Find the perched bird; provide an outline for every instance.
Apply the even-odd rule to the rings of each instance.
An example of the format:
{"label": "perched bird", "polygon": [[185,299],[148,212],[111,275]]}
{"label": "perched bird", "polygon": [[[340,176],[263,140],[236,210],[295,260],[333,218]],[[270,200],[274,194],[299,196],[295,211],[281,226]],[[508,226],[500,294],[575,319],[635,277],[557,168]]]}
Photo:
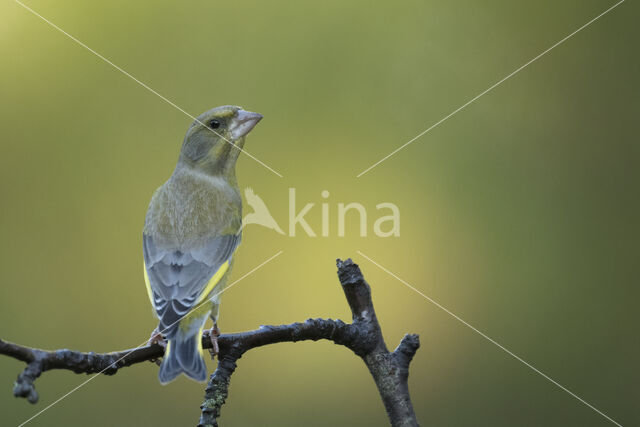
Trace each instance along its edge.
{"label": "perched bird", "polygon": [[255,194],[252,188],[248,187],[245,190],[245,197],[248,204],[255,211],[246,215],[243,220],[243,229],[246,225],[255,224],[263,226],[267,228],[272,229],[280,234],[284,234],[284,233],[271,214],[263,200],[259,196]]}
{"label": "perched bird", "polygon": [[176,167],[169,180],[156,190],[152,197],[146,216],[143,234],[143,248],[145,280],[149,297],[159,320],[159,325],[152,335],[152,341],[163,342],[163,335],[168,341],[159,372],[159,381],[164,385],[182,373],[197,381],[206,381],[207,373],[202,354],[201,337],[208,316],[215,322],[210,334],[214,350],[217,354],[219,295],[224,288],[232,265],[234,253],[241,241],[242,219],[242,201],[235,173],[235,166],[246,136],[261,119],[262,115],[234,106],[222,106],[201,114],[187,130]]}

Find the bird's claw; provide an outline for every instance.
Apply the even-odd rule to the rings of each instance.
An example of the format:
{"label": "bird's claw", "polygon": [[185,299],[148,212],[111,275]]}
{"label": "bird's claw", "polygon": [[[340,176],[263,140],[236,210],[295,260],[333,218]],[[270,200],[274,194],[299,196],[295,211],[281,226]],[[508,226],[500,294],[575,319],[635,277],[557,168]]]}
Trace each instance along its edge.
{"label": "bird's claw", "polygon": [[[148,345],[152,345],[156,344],[160,346],[164,349],[166,350],[166,348],[167,344],[164,336],[159,332],[158,328],[156,328],[151,334],[150,338],[148,342]],[[158,365],[158,367],[161,363],[161,362],[159,358],[154,358],[149,360],[149,361]]]}
{"label": "bird's claw", "polygon": [[164,335],[160,333],[158,329],[156,328],[151,334],[148,343],[150,345],[156,344],[162,346],[160,347],[166,348],[166,341]]}
{"label": "bird's claw", "polygon": [[219,349],[218,338],[220,335],[220,331],[216,323],[212,328],[207,331],[206,331],[212,345],[212,347],[209,351],[213,360],[214,357],[219,354]]}

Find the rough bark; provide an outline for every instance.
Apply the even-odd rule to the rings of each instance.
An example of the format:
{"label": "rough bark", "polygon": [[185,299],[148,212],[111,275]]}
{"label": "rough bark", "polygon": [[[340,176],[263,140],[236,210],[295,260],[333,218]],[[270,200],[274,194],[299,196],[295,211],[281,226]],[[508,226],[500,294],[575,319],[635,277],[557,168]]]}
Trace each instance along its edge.
{"label": "rough bark", "polygon": [[[420,344],[417,335],[406,334],[393,352],[388,351],[373,306],[370,287],[364,279],[358,266],[349,259],[345,261],[337,260],[339,279],[352,313],[352,323],[348,324],[340,320],[326,319],[309,319],[302,323],[273,326],[261,326],[258,330],[221,335],[218,339],[220,349],[218,365],[207,385],[201,411],[199,426],[216,426],[223,405],[228,397],[230,379],[237,366],[237,361],[250,349],[275,343],[325,339],[348,348],[363,360],[372,376],[379,391],[392,426],[418,426],[411,401],[408,386],[409,365]],[[78,373],[115,375],[121,368],[148,361],[156,361],[164,355],[164,345],[150,344],[138,348],[103,354],[86,353],[69,350],[46,351],[0,340],[0,353],[24,362],[28,365],[18,376],[13,392],[16,397],[27,398],[30,403],[37,403],[38,397],[34,382],[44,372],[55,369],[63,369]],[[209,337],[206,333],[202,338],[203,349],[212,348]]]}
{"label": "rough bark", "polygon": [[237,367],[237,361],[250,349],[277,342],[326,339],[350,349],[364,361],[376,384],[388,415],[390,422],[393,426],[417,426],[418,424],[411,401],[408,386],[409,365],[420,344],[417,335],[405,335],[398,346],[393,352],[389,352],[385,343],[372,301],[370,287],[364,279],[358,266],[349,259],[345,261],[337,260],[339,279],[352,313],[352,324],[346,324],[339,320],[310,319],[303,323],[281,326],[260,327],[263,333],[257,336],[243,337],[239,334],[232,341],[220,345],[219,362],[217,369],[211,376],[206,389],[199,427],[209,427],[216,426],[221,413],[221,408],[228,396],[231,376]]}

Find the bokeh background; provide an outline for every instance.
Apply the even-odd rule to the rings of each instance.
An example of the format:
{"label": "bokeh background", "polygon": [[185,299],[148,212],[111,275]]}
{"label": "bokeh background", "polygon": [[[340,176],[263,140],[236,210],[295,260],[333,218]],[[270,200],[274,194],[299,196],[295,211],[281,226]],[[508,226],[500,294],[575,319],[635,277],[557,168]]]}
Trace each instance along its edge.
{"label": "bokeh background", "polygon": [[[248,151],[285,176],[281,179],[244,155],[238,163],[239,180],[263,198],[282,227],[287,228],[288,188],[296,187],[298,204],[317,203],[306,219],[320,233],[322,190],[330,191],[330,237],[282,236],[258,226],[247,226],[233,273],[236,279],[281,249],[282,255],[230,289],[222,298],[222,331],[237,331],[317,317],[350,318],[335,272],[335,257],[353,257],[373,287],[374,301],[388,345],[394,348],[404,333],[420,333],[422,345],[411,367],[410,388],[420,423],[440,426],[499,425],[601,426],[608,421],[361,257],[360,250],[622,424],[640,425],[638,284],[640,216],[638,4],[626,2],[360,179],[355,175],[612,5],[610,1],[517,2],[507,1],[300,2],[282,1],[85,2],[29,0],[28,5],[192,114],[223,104],[238,104],[266,116],[247,140]],[[0,337],[33,346],[102,352],[138,346],[155,326],[142,278],[141,231],[149,197],[172,172],[184,132],[191,120],[13,2],[0,3],[0,145]],[[365,365],[347,350],[327,342],[278,345],[254,350],[241,359],[221,421],[228,426],[261,425],[268,426],[387,425],[384,410]],[[196,425],[204,386],[182,378],[168,386],[159,386],[156,366],[145,363],[92,381],[31,422],[30,426]],[[24,364],[0,356],[0,415],[3,425],[19,424],[88,378],[67,372],[48,372],[36,382],[41,399],[35,407],[12,396],[12,383]],[[380,239],[371,233],[379,202],[394,202],[401,209],[401,237]],[[367,207],[369,236],[359,237],[357,216],[350,216],[345,237],[336,236],[337,203],[358,202]]]}

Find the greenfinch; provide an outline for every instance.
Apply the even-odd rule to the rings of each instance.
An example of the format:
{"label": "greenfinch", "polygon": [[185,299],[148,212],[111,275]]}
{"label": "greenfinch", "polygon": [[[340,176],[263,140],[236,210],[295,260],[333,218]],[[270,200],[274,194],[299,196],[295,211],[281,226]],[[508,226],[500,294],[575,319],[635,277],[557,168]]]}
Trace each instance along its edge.
{"label": "greenfinch", "polygon": [[226,285],[232,266],[234,254],[241,240],[242,220],[242,200],[235,173],[235,165],[244,144],[245,137],[262,118],[260,114],[246,111],[236,106],[222,106],[203,113],[191,124],[186,133],[175,170],[169,179],[154,192],[147,211],[143,233],[143,251],[145,280],[150,301],[159,320],[159,325],[152,336],[157,340],[166,337],[166,349],[159,371],[159,381],[165,385],[182,373],[197,381],[205,381],[207,377],[201,342],[202,331],[209,316],[214,324],[210,334],[216,350],[217,325],[220,301],[219,295]]}

